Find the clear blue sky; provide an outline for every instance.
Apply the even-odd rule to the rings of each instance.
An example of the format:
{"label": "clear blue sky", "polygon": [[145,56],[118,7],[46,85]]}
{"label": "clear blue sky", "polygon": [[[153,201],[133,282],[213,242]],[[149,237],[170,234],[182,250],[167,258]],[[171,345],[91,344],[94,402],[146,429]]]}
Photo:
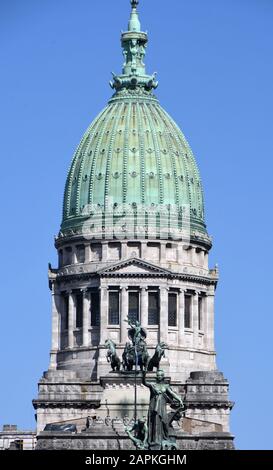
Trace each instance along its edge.
{"label": "clear blue sky", "polygon": [[[220,275],[216,305],[216,340],[219,368],[230,381],[230,397],[236,402],[231,423],[237,447],[243,449],[272,449],[272,391],[273,387],[272,370],[272,254],[273,90],[273,0],[140,0],[142,27],[149,30],[150,41],[146,61],[148,72],[157,71],[160,84],[157,93],[162,104],[178,123],[188,139],[197,158],[205,190],[207,224],[214,241],[209,264],[219,263]],[[47,262],[57,263],[53,237],[59,228],[65,178],[74,150],[87,126],[102,108],[112,93],[108,85],[111,70],[119,73],[123,59],[119,43],[120,29],[126,29],[129,10],[129,0],[0,0],[1,178],[0,190],[2,219],[0,284],[1,288],[1,353],[0,423],[16,423],[23,428],[34,428],[35,424],[31,400],[37,395],[37,381],[48,366],[50,343],[50,293],[47,282]]]}

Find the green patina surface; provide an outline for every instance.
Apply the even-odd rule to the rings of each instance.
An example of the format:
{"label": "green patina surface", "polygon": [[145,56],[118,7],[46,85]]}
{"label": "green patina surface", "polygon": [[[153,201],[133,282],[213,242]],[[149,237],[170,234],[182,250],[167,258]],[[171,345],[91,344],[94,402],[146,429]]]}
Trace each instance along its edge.
{"label": "green patina surface", "polygon": [[141,205],[149,210],[150,205],[166,207],[172,205],[182,211],[183,206],[188,205],[190,209],[191,229],[206,235],[202,187],[198,170],[193,154],[184,136],[176,124],[160,105],[153,91],[158,85],[155,75],[146,75],[144,60],[148,38],[146,33],[142,32],[136,8],[137,2],[132,1],[132,10],[127,32],[122,33],[121,42],[125,61],[121,75],[113,75],[112,88],[116,91],[107,106],[86,131],[74,156],[67,179],[64,200],[62,230],[63,234],[80,226],[86,219],[85,206],[92,204],[103,209],[110,199],[117,209],[125,203],[134,207]]}

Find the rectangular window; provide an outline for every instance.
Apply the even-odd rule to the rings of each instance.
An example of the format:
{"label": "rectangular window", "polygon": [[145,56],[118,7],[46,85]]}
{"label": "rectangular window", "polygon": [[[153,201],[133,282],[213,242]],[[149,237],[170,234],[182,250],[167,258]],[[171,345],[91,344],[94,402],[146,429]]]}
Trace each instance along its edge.
{"label": "rectangular window", "polygon": [[95,292],[91,293],[91,326],[100,326],[100,296],[99,292]]}
{"label": "rectangular window", "polygon": [[192,297],[189,295],[185,295],[185,305],[184,320],[184,324],[185,328],[191,328],[191,309]]}
{"label": "rectangular window", "polygon": [[69,298],[66,294],[63,299],[64,299],[64,322],[63,324],[64,330],[68,330],[69,316]]}
{"label": "rectangular window", "polygon": [[134,322],[137,320],[139,320],[139,293],[137,292],[129,292],[129,297],[128,314],[129,320]]}
{"label": "rectangular window", "polygon": [[151,325],[158,325],[159,323],[159,297],[158,292],[149,292],[148,295],[148,324]]}
{"label": "rectangular window", "polygon": [[84,263],[85,259],[85,246],[83,245],[77,245],[76,248],[76,255],[77,263]]}
{"label": "rectangular window", "polygon": [[83,324],[83,298],[82,294],[77,294],[76,297],[76,328],[82,328]]}
{"label": "rectangular window", "polygon": [[109,303],[108,320],[108,324],[111,325],[119,325],[120,322],[119,317],[119,302],[119,292],[117,291],[111,291],[113,292],[109,292]]}
{"label": "rectangular window", "polygon": [[168,296],[168,325],[173,327],[177,326],[177,294],[173,293],[170,293]]}
{"label": "rectangular window", "polygon": [[65,250],[65,259],[64,264],[67,265],[73,264],[72,263],[72,248],[70,247],[66,247]]}
{"label": "rectangular window", "polygon": [[198,298],[198,327],[199,331],[203,329],[203,314],[202,310],[203,306],[203,299],[200,295]]}

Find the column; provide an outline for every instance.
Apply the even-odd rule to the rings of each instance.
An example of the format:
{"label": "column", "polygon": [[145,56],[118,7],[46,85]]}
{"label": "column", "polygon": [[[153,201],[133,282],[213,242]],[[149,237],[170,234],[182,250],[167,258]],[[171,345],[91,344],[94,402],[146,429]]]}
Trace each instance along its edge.
{"label": "column", "polygon": [[183,255],[184,250],[184,246],[181,241],[180,243],[179,241],[178,245],[178,249],[177,247],[178,253],[178,264],[182,264],[184,259]]}
{"label": "column", "polygon": [[141,259],[145,259],[144,260],[146,259],[147,246],[147,242],[145,241],[141,241]]}
{"label": "column", "polygon": [[121,260],[123,260],[127,259],[127,241],[123,242],[121,242]]}
{"label": "column", "polygon": [[108,243],[106,242],[107,243],[102,243],[102,261],[107,261],[108,255]]}
{"label": "column", "polygon": [[198,348],[199,344],[199,339],[198,332],[199,334],[198,315],[198,304],[199,292],[197,291],[196,290],[192,298],[192,318],[193,326],[192,324],[194,339],[193,344],[195,348]]}
{"label": "column", "polygon": [[160,341],[163,342],[168,343],[168,288],[166,287],[160,287]]}
{"label": "column", "polygon": [[50,364],[49,369],[57,369],[57,353],[60,347],[60,299],[61,301],[60,293],[56,289],[55,284],[52,284],[52,328],[51,345],[50,360]]}
{"label": "column", "polygon": [[124,320],[127,320],[128,312],[128,286],[121,286],[121,303],[120,324],[120,340],[121,344],[125,344],[128,340],[128,323]]}
{"label": "column", "polygon": [[90,243],[86,244],[85,245],[85,263],[90,263],[91,261],[91,247]]}
{"label": "column", "polygon": [[160,252],[160,262],[161,264],[165,264],[166,262],[166,243],[161,241],[160,246],[161,247]]}
{"label": "column", "polygon": [[214,351],[214,301],[215,291],[213,286],[211,286],[208,291],[207,293],[205,309],[206,322],[206,326],[207,346],[208,350],[213,351]]}
{"label": "column", "polygon": [[100,345],[104,345],[106,340],[108,337],[108,333],[107,329],[108,323],[108,287],[106,286],[101,286],[100,289]]}
{"label": "column", "polygon": [[90,293],[87,289],[83,289],[82,294],[83,292],[83,338],[82,345],[85,347],[89,346],[90,343],[89,338],[89,327],[91,323],[90,314]]}
{"label": "column", "polygon": [[185,305],[185,291],[182,289],[180,289],[179,296],[179,300],[178,319],[178,331],[179,329],[178,338],[178,345],[181,346],[183,345],[184,339],[184,325]]}
{"label": "column", "polygon": [[76,264],[77,262],[76,253],[76,249],[75,245],[72,245],[71,250],[72,248],[71,255],[71,264]]}
{"label": "column", "polygon": [[148,326],[148,287],[146,286],[142,286],[144,287],[141,287],[140,308],[140,321],[142,326],[146,329]]}
{"label": "column", "polygon": [[68,292],[69,296],[69,301],[68,320],[68,348],[73,348],[74,346],[74,335],[75,315],[75,307],[74,296],[71,290]]}

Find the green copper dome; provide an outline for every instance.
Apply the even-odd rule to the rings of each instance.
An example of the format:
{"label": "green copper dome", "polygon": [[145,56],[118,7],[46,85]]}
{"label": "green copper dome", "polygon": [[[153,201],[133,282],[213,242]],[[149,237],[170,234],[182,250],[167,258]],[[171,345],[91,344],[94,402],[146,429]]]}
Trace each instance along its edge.
{"label": "green copper dome", "polygon": [[[132,10],[128,31],[122,34],[122,44],[125,61],[122,75],[117,76],[113,74],[114,79],[111,85],[116,91],[108,104],[86,131],[74,156],[68,176],[65,189],[61,235],[79,233],[86,224],[96,225],[96,207],[105,221],[101,224],[106,227],[105,214],[110,205],[117,220],[127,211],[133,214],[139,207],[146,216],[152,211],[156,214],[154,226],[160,225],[160,212],[165,214],[161,219],[165,227],[165,238],[173,238],[171,232],[173,227],[181,231],[186,220],[190,223],[191,234],[208,241],[204,220],[204,205],[201,181],[193,154],[184,136],[176,124],[160,105],[152,90],[158,86],[154,75],[146,75],[143,59],[145,55],[147,42],[147,34],[140,31],[140,25],[136,8],[138,2],[132,1]],[[144,217],[143,226],[148,219]]]}

